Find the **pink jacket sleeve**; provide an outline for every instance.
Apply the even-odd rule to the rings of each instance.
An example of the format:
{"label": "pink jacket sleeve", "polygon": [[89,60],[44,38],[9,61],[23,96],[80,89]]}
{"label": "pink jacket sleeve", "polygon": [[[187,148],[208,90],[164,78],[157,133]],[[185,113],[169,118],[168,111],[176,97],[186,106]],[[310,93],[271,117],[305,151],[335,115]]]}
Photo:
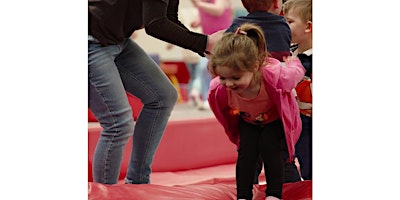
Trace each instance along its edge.
{"label": "pink jacket sleeve", "polygon": [[293,90],[297,84],[303,77],[305,73],[305,70],[301,63],[298,59],[293,60],[287,63],[287,66],[281,66],[281,64],[278,60],[270,58],[269,63],[264,69],[264,81],[266,81],[266,88],[271,97],[276,105],[282,121],[284,128],[285,132],[285,136],[289,154],[289,161],[293,161],[295,152],[295,145],[300,135],[302,127],[300,116],[300,112],[298,106]]}
{"label": "pink jacket sleeve", "polygon": [[239,138],[238,123],[239,115],[230,115],[230,109],[228,105],[228,100],[226,90],[226,88],[219,84],[219,77],[216,77],[211,81],[208,99],[210,107],[214,114],[216,118],[223,127],[230,141],[238,146],[239,146]]}
{"label": "pink jacket sleeve", "polygon": [[280,89],[284,92],[290,92],[294,89],[297,84],[303,77],[305,73],[305,70],[301,63],[299,59],[295,59],[287,63],[287,65],[282,67],[280,61],[277,60],[272,58],[269,58],[268,63],[270,63],[266,67],[266,71],[265,75],[267,76],[267,81],[272,85],[276,86],[276,89]]}

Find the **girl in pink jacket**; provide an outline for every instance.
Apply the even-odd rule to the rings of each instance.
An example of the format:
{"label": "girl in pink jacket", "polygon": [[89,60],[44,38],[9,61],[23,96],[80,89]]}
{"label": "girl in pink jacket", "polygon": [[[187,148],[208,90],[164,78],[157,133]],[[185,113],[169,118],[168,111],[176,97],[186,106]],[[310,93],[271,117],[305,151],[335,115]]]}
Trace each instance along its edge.
{"label": "girl in pink jacket", "polygon": [[246,23],[240,26],[235,33],[226,33],[214,47],[211,56],[210,73],[216,77],[210,82],[209,101],[210,107],[231,141],[238,146],[238,157],[236,167],[237,198],[251,200],[256,161],[260,153],[264,163],[264,169],[268,186],[266,190],[266,199],[282,199],[284,165],[281,154],[282,148],[287,149],[289,157],[288,161],[293,161],[294,155],[294,146],[299,137],[301,130],[301,124],[299,110],[293,91],[296,85],[304,75],[305,71],[298,58],[294,57],[287,57],[284,64],[275,59],[268,56],[262,29],[257,25]]}

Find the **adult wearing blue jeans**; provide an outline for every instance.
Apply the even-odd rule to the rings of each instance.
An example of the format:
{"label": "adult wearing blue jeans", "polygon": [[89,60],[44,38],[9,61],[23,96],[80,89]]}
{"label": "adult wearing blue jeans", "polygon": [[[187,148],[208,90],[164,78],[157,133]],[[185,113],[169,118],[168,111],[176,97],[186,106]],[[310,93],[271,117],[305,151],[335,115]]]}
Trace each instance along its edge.
{"label": "adult wearing blue jeans", "polygon": [[[159,67],[142,48],[129,38],[135,30],[145,28],[147,34],[170,43],[189,49],[204,56],[204,52],[209,51],[215,42],[222,36],[222,32],[209,36],[191,32],[179,22],[177,15],[179,0],[122,0],[118,1],[112,0],[89,0],[88,75],[89,107],[103,128],[95,150],[93,161],[93,178],[95,183],[114,184],[118,182],[121,163],[124,150],[129,137],[133,135],[133,143],[130,161],[124,183],[133,184],[143,184],[150,183],[151,166],[155,153],[163,134],[171,112],[177,100],[177,91],[169,80]],[[132,115],[132,111],[127,99],[126,92],[138,97],[144,104],[135,124]]]}
{"label": "adult wearing blue jeans", "polygon": [[[89,59],[89,103],[90,107],[104,129],[98,142],[94,156],[93,174],[95,182],[110,183],[115,183],[119,175],[119,169],[124,148],[129,138],[133,133],[133,141],[131,159],[128,171],[126,182],[133,183],[149,183],[150,166],[153,160],[153,156],[160,141],[170,114],[177,100],[177,91],[160,68],[133,40],[127,39],[120,44],[103,47],[95,38],[89,36],[89,47],[88,51]],[[131,107],[126,97],[125,91],[139,98],[144,105],[134,127]]]}

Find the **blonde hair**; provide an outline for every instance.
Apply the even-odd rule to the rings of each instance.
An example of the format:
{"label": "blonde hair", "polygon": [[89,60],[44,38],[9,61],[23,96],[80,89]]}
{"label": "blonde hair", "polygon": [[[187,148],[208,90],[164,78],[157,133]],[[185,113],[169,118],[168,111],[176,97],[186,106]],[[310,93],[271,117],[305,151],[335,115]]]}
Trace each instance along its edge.
{"label": "blonde hair", "polygon": [[264,35],[262,29],[257,25],[249,23],[244,23],[239,27],[235,33],[225,33],[223,37],[216,43],[212,51],[212,56],[210,65],[208,65],[208,69],[211,74],[215,76],[215,68],[218,66],[227,66],[232,67],[234,71],[253,71],[257,63],[259,68],[264,65],[266,60],[268,56],[266,50],[266,43]]}
{"label": "blonde hair", "polygon": [[291,10],[296,11],[304,22],[312,21],[312,0],[287,0],[283,5],[283,11],[284,13],[288,13]]}

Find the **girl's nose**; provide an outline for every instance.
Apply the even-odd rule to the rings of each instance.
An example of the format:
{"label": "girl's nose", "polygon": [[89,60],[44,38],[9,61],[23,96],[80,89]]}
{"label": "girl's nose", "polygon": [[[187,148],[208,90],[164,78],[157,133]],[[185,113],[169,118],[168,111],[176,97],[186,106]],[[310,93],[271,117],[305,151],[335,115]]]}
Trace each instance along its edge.
{"label": "girl's nose", "polygon": [[225,84],[227,87],[231,87],[235,84],[231,81],[226,81]]}

